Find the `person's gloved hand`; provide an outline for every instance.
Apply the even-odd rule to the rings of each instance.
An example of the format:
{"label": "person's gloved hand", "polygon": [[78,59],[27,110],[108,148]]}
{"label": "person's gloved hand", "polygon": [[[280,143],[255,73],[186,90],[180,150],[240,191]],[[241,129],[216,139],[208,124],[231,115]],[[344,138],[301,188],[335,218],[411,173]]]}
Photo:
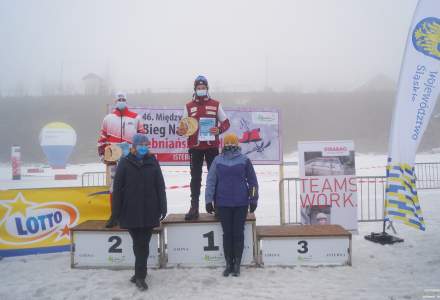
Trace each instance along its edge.
{"label": "person's gloved hand", "polygon": [[167,214],[166,210],[165,212],[162,212],[161,214],[160,221],[164,220]]}
{"label": "person's gloved hand", "polygon": [[117,222],[116,218],[112,217],[111,216],[107,222],[106,221],[105,227],[108,228],[112,228],[118,225],[118,220]]}
{"label": "person's gloved hand", "polygon": [[212,203],[212,202],[208,203],[206,205],[206,211],[210,214],[212,214],[214,211],[214,207]]}
{"label": "person's gloved hand", "polygon": [[105,149],[109,144],[106,143],[101,145],[98,148],[98,155],[101,157],[103,157],[105,152]]}
{"label": "person's gloved hand", "polygon": [[218,127],[214,127],[210,128],[210,133],[214,135],[219,135],[221,133],[221,129]]}
{"label": "person's gloved hand", "polygon": [[252,186],[254,187],[250,187],[249,192],[249,200],[252,202],[256,202],[258,199],[259,198],[258,189],[256,186]]}
{"label": "person's gloved hand", "polygon": [[249,205],[249,209],[250,213],[252,213],[256,210],[257,206],[257,204],[255,203],[250,203]]}

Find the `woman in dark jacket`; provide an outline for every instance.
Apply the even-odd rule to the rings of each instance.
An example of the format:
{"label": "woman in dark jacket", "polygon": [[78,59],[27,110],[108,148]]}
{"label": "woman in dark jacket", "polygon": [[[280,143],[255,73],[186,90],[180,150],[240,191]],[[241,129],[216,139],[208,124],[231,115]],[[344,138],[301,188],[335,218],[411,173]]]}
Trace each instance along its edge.
{"label": "woman in dark jacket", "polygon": [[112,216],[106,226],[113,227],[119,222],[121,228],[128,229],[133,241],[133,247],[135,258],[135,274],[130,280],[141,290],[146,290],[148,287],[145,281],[147,270],[147,261],[149,253],[149,244],[151,237],[153,228],[159,226],[161,220],[166,217],[167,209],[167,204],[164,180],[159,163],[153,155],[149,153],[148,148],[149,142],[146,134],[134,134],[133,139],[132,152],[120,160],[117,168],[113,185]]}
{"label": "woman in dark jacket", "polygon": [[214,209],[213,202],[220,219],[223,231],[223,242],[224,254],[226,262],[226,268],[222,275],[227,276],[232,273],[233,276],[239,276],[241,260],[244,246],[244,227],[248,209],[251,213],[256,210],[258,198],[258,184],[255,172],[252,164],[249,158],[245,155],[241,153],[238,137],[233,133],[229,133],[224,136],[224,147],[222,153],[215,158],[208,173],[207,182],[205,193],[206,209],[208,213],[213,213]]}

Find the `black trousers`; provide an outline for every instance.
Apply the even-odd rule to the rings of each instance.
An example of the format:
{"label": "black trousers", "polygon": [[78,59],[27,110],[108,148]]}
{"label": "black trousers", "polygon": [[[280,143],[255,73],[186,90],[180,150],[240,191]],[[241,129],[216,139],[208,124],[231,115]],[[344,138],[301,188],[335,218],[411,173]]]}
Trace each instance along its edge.
{"label": "black trousers", "polygon": [[209,169],[213,160],[219,153],[218,148],[211,148],[202,150],[198,149],[189,149],[190,161],[191,180],[190,184],[191,192],[191,200],[198,203],[200,195],[201,184],[202,178],[202,169],[204,160],[206,160],[207,167],[209,171]]}
{"label": "black trousers", "polygon": [[128,230],[130,235],[133,241],[133,250],[135,257],[135,277],[141,279],[145,279],[147,272],[147,261],[149,254],[149,245],[152,234],[153,228],[132,228]]}
{"label": "black trousers", "polygon": [[238,207],[217,207],[218,215],[220,219],[223,231],[223,244],[225,259],[231,261],[229,262],[236,261],[241,262],[241,259],[244,247],[244,227],[247,215],[248,206],[242,206]]}

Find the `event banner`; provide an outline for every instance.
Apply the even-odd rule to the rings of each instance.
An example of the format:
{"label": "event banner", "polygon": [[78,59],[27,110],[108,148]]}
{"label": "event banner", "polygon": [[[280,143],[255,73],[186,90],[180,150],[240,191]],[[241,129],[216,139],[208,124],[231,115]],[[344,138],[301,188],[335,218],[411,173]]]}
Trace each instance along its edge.
{"label": "event banner", "polygon": [[425,230],[425,225],[422,215],[416,189],[416,176],[414,169],[416,152],[435,106],[439,93],[440,59],[440,0],[421,0],[417,5],[408,37],[401,69],[395,107],[391,127],[389,149],[389,159],[387,169],[387,183],[386,206],[387,219],[391,217],[415,228]]}
{"label": "event banner", "polygon": [[[243,152],[252,160],[254,164],[279,164],[282,162],[280,122],[279,112],[275,110],[249,109],[224,109],[230,121],[231,125],[227,132],[234,132],[239,136],[240,146]],[[176,130],[183,113],[183,107],[179,108],[174,108],[130,107],[129,109],[138,113],[144,122],[144,126],[150,138],[151,142],[150,148],[157,156],[162,165],[187,165],[189,162],[189,157],[187,145],[187,138],[176,135]],[[203,132],[209,131],[209,128],[205,128],[209,123],[203,121],[202,127]],[[202,139],[209,139],[209,134],[202,133]],[[220,138],[222,144],[222,134]]]}
{"label": "event banner", "polygon": [[80,223],[87,220],[103,220],[108,219],[110,212],[110,206],[107,188],[86,187],[88,188],[55,188],[8,190],[0,191],[0,256],[13,256],[37,253],[44,253],[70,250],[70,229]]}
{"label": "event banner", "polygon": [[300,192],[301,220],[302,224],[338,224],[342,226],[348,231],[358,231],[357,214],[357,183],[355,175],[355,158],[354,145],[352,141],[318,141],[316,142],[299,142],[298,146],[300,181]]}

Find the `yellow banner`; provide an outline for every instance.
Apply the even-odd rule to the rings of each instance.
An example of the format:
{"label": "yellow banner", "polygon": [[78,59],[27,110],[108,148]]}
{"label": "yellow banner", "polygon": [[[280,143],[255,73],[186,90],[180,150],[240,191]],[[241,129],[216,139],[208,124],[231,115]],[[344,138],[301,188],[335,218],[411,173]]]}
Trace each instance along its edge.
{"label": "yellow banner", "polygon": [[82,187],[80,188],[64,188],[30,189],[0,191],[0,256],[12,256],[26,254],[50,252],[68,250],[70,243],[70,229],[78,224],[88,220],[106,220],[110,214],[110,201],[107,187]]}

